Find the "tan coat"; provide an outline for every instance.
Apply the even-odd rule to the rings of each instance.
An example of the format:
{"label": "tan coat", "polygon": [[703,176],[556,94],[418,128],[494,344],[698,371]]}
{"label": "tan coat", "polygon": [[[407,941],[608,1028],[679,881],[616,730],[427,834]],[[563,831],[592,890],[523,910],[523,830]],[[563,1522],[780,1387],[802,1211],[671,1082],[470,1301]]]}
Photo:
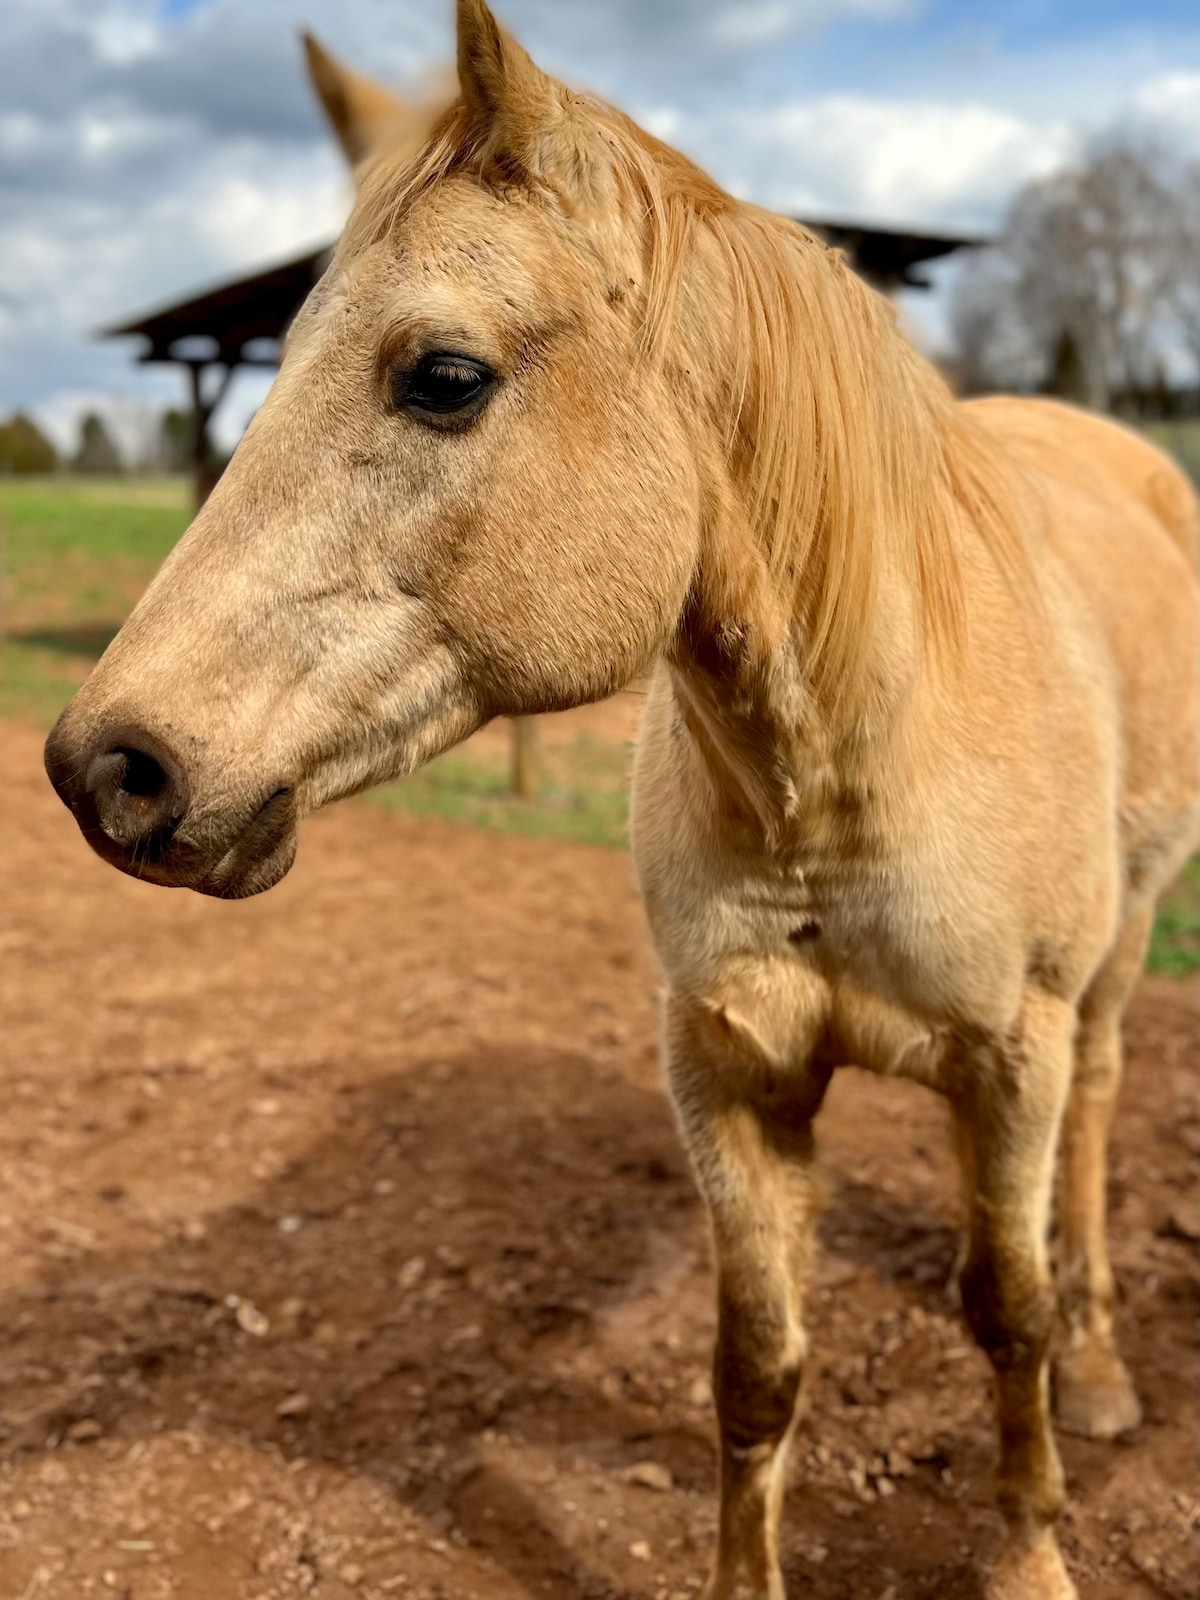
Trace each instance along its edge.
{"label": "tan coat", "polygon": [[[1074,1593],[1054,1538],[1063,1482],[1047,1414],[1046,1371],[1057,1319],[1056,1400],[1063,1425],[1105,1437],[1137,1425],[1138,1403],[1114,1342],[1104,1223],[1104,1150],[1119,1075],[1121,1011],[1141,965],[1156,898],[1197,840],[1197,502],[1178,470],[1133,434],[1059,406],[1015,399],[959,406],[839,258],[789,223],[741,204],[613,110],[542,75],[477,0],[459,0],[459,97],[419,146],[386,150],[362,171],[359,201],[332,265],[294,325],[280,377],[211,498],[50,738],[46,765],[95,849],[137,876],[234,898],[270,887],[292,863],[298,819],[329,799],[415,768],[489,719],[598,699],[657,662],[635,768],[633,848],[667,982],[666,1061],[681,1123],[712,1218],[720,1296],[715,1391],[721,1434],[721,1521],[709,1600],[781,1600],[777,1526],[805,1347],[802,1297],[817,1205],[813,1126],[830,1073],[846,1061],[915,1078],[944,1093],[954,1110],[969,1214],[961,1280],[965,1312],[996,1373],[1005,1546],[988,1579],[990,1600],[1062,1600]],[[390,119],[380,93],[318,51],[313,65],[348,152],[367,150]],[[1047,1212],[1062,1131],[1060,1310],[1046,1269]]]}

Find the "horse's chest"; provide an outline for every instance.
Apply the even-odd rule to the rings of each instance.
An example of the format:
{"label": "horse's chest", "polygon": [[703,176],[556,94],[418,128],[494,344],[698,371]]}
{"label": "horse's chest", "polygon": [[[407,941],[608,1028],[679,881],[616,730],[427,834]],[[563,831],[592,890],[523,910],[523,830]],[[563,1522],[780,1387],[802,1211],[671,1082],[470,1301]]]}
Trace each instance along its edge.
{"label": "horse's chest", "polygon": [[[752,942],[763,954],[791,948],[835,980],[842,975],[868,987],[910,988],[916,975],[937,962],[942,941],[942,917],[931,889],[898,866],[865,861],[832,864],[801,858],[781,874],[764,874],[745,896],[746,911],[757,924]],[[764,887],[773,878],[778,885],[773,894]]]}
{"label": "horse's chest", "polygon": [[819,906],[820,936],[811,941],[812,960],[836,985],[840,979],[920,1010],[940,1009],[962,985],[956,971],[960,963],[953,939],[954,916],[935,886],[896,867],[841,875],[825,884],[818,873],[813,886],[813,899]]}
{"label": "horse's chest", "polygon": [[915,802],[898,814],[895,796],[882,800],[868,788],[851,795],[814,783],[797,815],[787,846],[768,848],[752,824],[743,825],[715,807],[708,784],[687,781],[660,757],[669,745],[663,737],[642,748],[635,791],[634,842],[638,875],[659,956],[673,985],[692,994],[720,993],[730,971],[759,971],[763,988],[788,971],[814,978],[828,991],[848,985],[922,1016],[992,1016],[1011,1005],[1020,965],[1020,939],[1007,924],[1014,914],[1012,895],[998,894],[950,816],[931,824],[929,807]]}
{"label": "horse's chest", "polygon": [[693,903],[683,940],[666,940],[690,970],[690,982],[757,958],[776,971],[781,957],[821,976],[834,992],[845,985],[921,1015],[984,1017],[1009,1004],[1009,985],[985,916],[967,886],[922,865],[866,852],[831,859],[821,851],[799,852],[784,866],[770,861],[740,862],[739,868],[708,879],[702,896]]}

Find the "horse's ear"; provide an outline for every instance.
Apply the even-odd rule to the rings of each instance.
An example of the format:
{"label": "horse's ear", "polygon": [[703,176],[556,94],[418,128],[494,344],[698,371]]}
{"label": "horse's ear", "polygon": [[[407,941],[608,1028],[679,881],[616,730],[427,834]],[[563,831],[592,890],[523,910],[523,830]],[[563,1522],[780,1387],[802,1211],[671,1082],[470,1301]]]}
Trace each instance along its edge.
{"label": "horse's ear", "polygon": [[406,110],[403,103],[384,86],[348,67],[331,53],[311,33],[303,32],[302,37],[310,79],[349,164],[354,168],[382,144]]}
{"label": "horse's ear", "polygon": [[525,50],[498,24],[485,0],[457,0],[457,61],[460,86],[465,103],[480,123],[491,123],[501,117],[524,114],[536,117],[552,111],[557,101],[556,84],[536,66]]}
{"label": "horse's ear", "polygon": [[498,23],[484,0],[457,0],[457,63],[461,95],[476,132],[479,147],[513,175],[522,175],[565,192],[576,187],[587,170],[584,132],[568,109],[571,98],[564,86],[542,71],[524,50]]}

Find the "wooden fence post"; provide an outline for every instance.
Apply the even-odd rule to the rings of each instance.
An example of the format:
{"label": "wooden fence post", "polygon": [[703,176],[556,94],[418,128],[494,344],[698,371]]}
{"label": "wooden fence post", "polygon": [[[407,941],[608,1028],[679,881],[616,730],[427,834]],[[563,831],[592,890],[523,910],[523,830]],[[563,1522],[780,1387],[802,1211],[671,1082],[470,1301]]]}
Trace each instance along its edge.
{"label": "wooden fence post", "polygon": [[537,740],[536,718],[531,716],[519,716],[512,719],[512,784],[515,794],[523,800],[537,799],[539,786],[538,781]]}

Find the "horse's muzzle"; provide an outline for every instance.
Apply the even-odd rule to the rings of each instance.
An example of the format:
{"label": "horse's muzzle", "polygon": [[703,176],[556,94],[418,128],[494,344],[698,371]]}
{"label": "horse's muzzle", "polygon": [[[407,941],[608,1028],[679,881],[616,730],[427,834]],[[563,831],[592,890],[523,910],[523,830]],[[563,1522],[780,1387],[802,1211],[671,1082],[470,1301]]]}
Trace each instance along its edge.
{"label": "horse's muzzle", "polygon": [[186,887],[223,898],[241,898],[269,888],[287,872],[295,855],[295,821],[292,789],[287,785],[274,785],[264,796],[230,808],[206,807],[197,815],[187,770],[175,752],[149,731],[130,724],[113,724],[81,740],[64,713],[46,741],[45,766],[54,788],[75,817],[86,840],[105,861],[131,875],[163,886]]}

